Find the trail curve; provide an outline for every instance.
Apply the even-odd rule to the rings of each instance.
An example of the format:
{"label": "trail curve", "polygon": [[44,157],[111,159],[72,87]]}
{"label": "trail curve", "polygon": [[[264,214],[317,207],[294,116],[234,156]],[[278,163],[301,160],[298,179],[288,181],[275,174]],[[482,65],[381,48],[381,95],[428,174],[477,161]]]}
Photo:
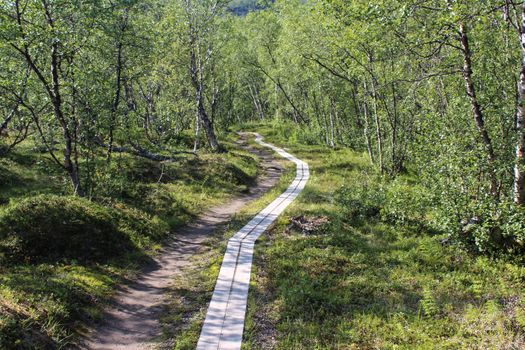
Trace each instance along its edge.
{"label": "trail curve", "polygon": [[229,240],[217,281],[202,329],[196,350],[237,350],[241,349],[253,254],[255,242],[299,194],[304,188],[309,178],[309,168],[307,163],[293,156],[282,149],[262,141],[261,135],[255,134],[257,143],[274,151],[282,157],[296,163],[296,176],[286,191],[260,212],[246,225]]}

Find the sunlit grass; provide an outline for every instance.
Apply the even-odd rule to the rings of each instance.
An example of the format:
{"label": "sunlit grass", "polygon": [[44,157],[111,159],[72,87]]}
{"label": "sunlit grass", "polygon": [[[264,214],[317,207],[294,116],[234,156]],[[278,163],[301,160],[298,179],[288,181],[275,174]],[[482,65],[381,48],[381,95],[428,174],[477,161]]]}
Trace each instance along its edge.
{"label": "sunlit grass", "polygon": [[[341,188],[352,190],[359,196],[364,183],[387,193],[403,191],[411,195],[420,195],[415,179],[399,179],[394,183],[387,179],[381,179],[364,156],[347,150],[337,150],[288,142],[283,136],[263,127],[262,135],[267,131],[267,141],[290,148],[291,153],[310,163],[312,176],[305,190],[268,235],[257,245],[243,349],[275,348],[280,349],[517,349],[525,347],[524,309],[525,303],[525,268],[518,264],[471,255],[452,245],[444,245],[440,242],[447,235],[427,229],[429,222],[415,223],[405,219],[399,207],[380,207],[377,215],[356,217],[356,208],[346,207],[337,199]],[[332,223],[313,236],[286,229],[289,216],[304,215],[327,215]],[[424,215],[417,220],[429,220]]]}

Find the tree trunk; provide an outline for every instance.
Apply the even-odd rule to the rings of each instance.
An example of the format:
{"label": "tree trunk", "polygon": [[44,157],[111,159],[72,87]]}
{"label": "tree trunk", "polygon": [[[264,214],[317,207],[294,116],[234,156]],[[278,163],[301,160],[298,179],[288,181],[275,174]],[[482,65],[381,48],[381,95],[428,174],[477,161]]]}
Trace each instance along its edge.
{"label": "tree trunk", "polygon": [[384,173],[383,152],[383,142],[380,118],[378,112],[378,104],[377,100],[378,100],[376,87],[375,80],[372,76],[371,83],[372,81],[372,94],[373,100],[374,116],[376,132],[377,143],[378,153],[378,159],[380,171],[382,173]]}
{"label": "tree trunk", "polygon": [[357,82],[355,82],[352,91],[352,97],[355,111],[359,119],[362,113],[364,119],[363,124],[363,137],[364,135],[368,156],[369,154],[369,159],[372,165],[374,164],[374,159],[372,147],[370,138],[369,134],[370,126],[369,117],[368,104],[366,100],[367,88],[366,80],[363,82],[365,94],[362,105],[362,108],[359,102],[357,96]]}
{"label": "tree trunk", "polygon": [[[195,98],[197,117],[197,124],[202,124],[210,147],[215,152],[222,152],[223,150],[219,144],[216,137],[212,122],[210,120],[206,112],[203,99],[204,89],[204,79],[202,70],[204,69],[200,61],[200,57],[197,57],[197,48],[194,47],[190,54],[190,69],[192,82],[195,89]],[[191,45],[193,46],[198,45],[193,38]],[[200,129],[197,127],[196,133]]]}
{"label": "tree trunk", "polygon": [[110,118],[109,133],[107,155],[107,163],[109,164],[111,160],[111,157],[114,140],[114,130],[117,112],[118,112],[118,107],[120,103],[121,88],[122,76],[122,44],[120,40],[117,44],[117,50],[116,73],[116,85],[115,94],[112,106],[110,113]]}
{"label": "tree trunk", "polygon": [[495,169],[495,155],[491,140],[485,126],[483,114],[477,96],[472,77],[472,68],[471,53],[469,45],[469,41],[466,29],[463,23],[460,23],[460,40],[464,61],[462,72],[466,87],[466,91],[470,101],[475,123],[482,140],[485,150],[490,173],[489,176],[491,184],[490,189],[492,195],[496,198],[499,196],[498,184]]}
{"label": "tree trunk", "polygon": [[370,160],[371,163],[374,164],[374,156],[373,154],[371,142],[369,134],[370,132],[370,124],[369,119],[368,104],[365,100],[363,104],[364,116],[364,135],[368,153]]}
{"label": "tree trunk", "polygon": [[522,60],[520,74],[518,84],[518,105],[516,119],[516,131],[517,135],[516,152],[514,175],[514,202],[518,205],[522,206],[525,205],[525,2],[524,0],[522,11],[522,20],[519,28],[520,40],[520,44],[522,56]]}
{"label": "tree trunk", "polygon": [[256,86],[253,86],[249,85],[249,90],[252,97],[257,114],[260,120],[264,120],[265,119],[264,112],[261,102],[260,102],[258,90]]}
{"label": "tree trunk", "polygon": [[203,105],[202,100],[198,104],[198,109],[199,117],[202,123],[210,148],[215,152],[223,152],[222,148],[219,144],[216,137],[212,122],[210,121]]}
{"label": "tree trunk", "polygon": [[[29,50],[27,43],[24,42],[20,47],[12,45],[24,58],[28,64],[29,68],[35,73],[38,79],[42,84],[53,106],[53,112],[63,131],[64,145],[64,152],[63,167],[68,173],[76,195],[83,196],[84,192],[81,186],[77,168],[73,162],[72,154],[74,153],[73,140],[69,125],[64,116],[62,108],[62,100],[60,90],[61,55],[59,51],[59,47],[60,43],[58,38],[53,38],[51,43],[50,50],[51,61],[50,64],[51,82],[46,78],[43,73],[36,64]],[[51,32],[55,32],[55,24],[51,14],[48,1],[42,0],[44,14],[48,27]],[[24,21],[22,18],[23,11],[21,10],[18,2],[16,2],[16,21],[22,38],[26,39],[26,35],[23,27]]]}
{"label": "tree trunk", "polygon": [[398,142],[398,122],[397,101],[395,81],[391,85],[392,93],[393,109],[391,117],[391,154],[392,170],[391,170],[393,174],[397,174],[401,172],[403,165],[400,161],[397,150]]}
{"label": "tree trunk", "polygon": [[333,97],[330,98],[331,101],[330,120],[330,146],[331,148],[335,148],[335,121],[337,118],[337,110],[335,105],[335,101]]}
{"label": "tree trunk", "polygon": [[198,110],[195,117],[195,136],[193,152],[197,152],[199,147],[200,141],[200,124],[201,126],[200,117]]}
{"label": "tree trunk", "polygon": [[78,171],[72,160],[73,148],[73,141],[68,124],[64,117],[62,109],[62,100],[60,92],[59,78],[60,62],[58,56],[57,44],[55,42],[52,49],[52,62],[51,66],[53,95],[52,100],[54,115],[59,122],[62,128],[64,141],[65,145],[64,150],[64,168],[69,174],[75,195],[84,196],[83,190],[81,186]]}
{"label": "tree trunk", "polygon": [[[54,38],[51,47],[51,83],[50,96],[52,103],[55,117],[59,122],[63,130],[64,146],[64,169],[68,172],[73,188],[75,195],[84,196],[83,190],[81,186],[78,170],[75,166],[72,160],[73,148],[73,141],[69,126],[64,116],[62,108],[62,100],[60,88],[60,83],[61,61],[59,50],[59,42],[58,38]],[[47,2],[43,1],[46,19],[51,30],[55,30],[54,22],[49,9]]]}
{"label": "tree trunk", "polygon": [[7,128],[9,123],[15,115],[18,109],[18,103],[17,106],[11,110],[0,126],[0,136],[8,135],[7,134]]}
{"label": "tree trunk", "polygon": [[124,35],[127,29],[128,23],[128,11],[129,10],[125,9],[121,20],[116,47],[117,51],[116,64],[116,71],[115,84],[116,82],[115,94],[110,113],[110,117],[109,134],[107,154],[107,163],[109,164],[111,160],[111,156],[114,139],[114,131],[116,119],[121,98],[122,82],[123,60],[123,43]]}

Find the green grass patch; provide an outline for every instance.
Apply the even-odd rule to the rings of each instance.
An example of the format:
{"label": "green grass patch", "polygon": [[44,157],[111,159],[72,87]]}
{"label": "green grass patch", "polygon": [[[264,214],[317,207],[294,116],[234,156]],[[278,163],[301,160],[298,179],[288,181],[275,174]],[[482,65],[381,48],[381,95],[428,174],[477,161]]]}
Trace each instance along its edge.
{"label": "green grass patch", "polygon": [[[257,128],[272,143],[290,148],[291,153],[310,164],[311,178],[306,188],[270,233],[257,245],[243,349],[519,349],[525,347],[525,267],[520,263],[472,255],[453,245],[441,243],[447,235],[432,229],[432,203],[413,178],[400,178],[393,181],[381,178],[371,166],[365,156],[343,149],[330,150],[324,147],[290,143],[273,129],[258,124]],[[328,216],[330,224],[317,232],[308,235],[288,227],[289,217],[297,215]]]}

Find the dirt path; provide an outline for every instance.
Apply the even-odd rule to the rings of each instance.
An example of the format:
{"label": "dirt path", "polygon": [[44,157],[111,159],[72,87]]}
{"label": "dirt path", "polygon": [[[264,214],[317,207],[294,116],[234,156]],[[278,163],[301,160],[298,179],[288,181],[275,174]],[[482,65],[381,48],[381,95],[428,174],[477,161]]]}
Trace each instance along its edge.
{"label": "dirt path", "polygon": [[[249,202],[260,197],[276,184],[282,172],[282,168],[269,151],[249,149],[261,158],[262,174],[259,178],[255,187],[250,189],[249,193],[237,196],[227,203],[208,210],[193,223],[176,231],[175,238],[166,245],[162,252],[152,265],[146,268],[140,277],[133,283],[122,288],[115,297],[112,307],[106,311],[103,322],[89,333],[85,340],[80,345],[80,349],[105,350],[127,349],[126,350],[154,348],[158,343],[157,339],[161,334],[158,319],[164,305],[164,294],[176,274],[181,272],[182,268],[190,263],[191,256],[197,253],[208,238],[230,220],[230,217]],[[244,135],[240,142],[245,144]]]}

